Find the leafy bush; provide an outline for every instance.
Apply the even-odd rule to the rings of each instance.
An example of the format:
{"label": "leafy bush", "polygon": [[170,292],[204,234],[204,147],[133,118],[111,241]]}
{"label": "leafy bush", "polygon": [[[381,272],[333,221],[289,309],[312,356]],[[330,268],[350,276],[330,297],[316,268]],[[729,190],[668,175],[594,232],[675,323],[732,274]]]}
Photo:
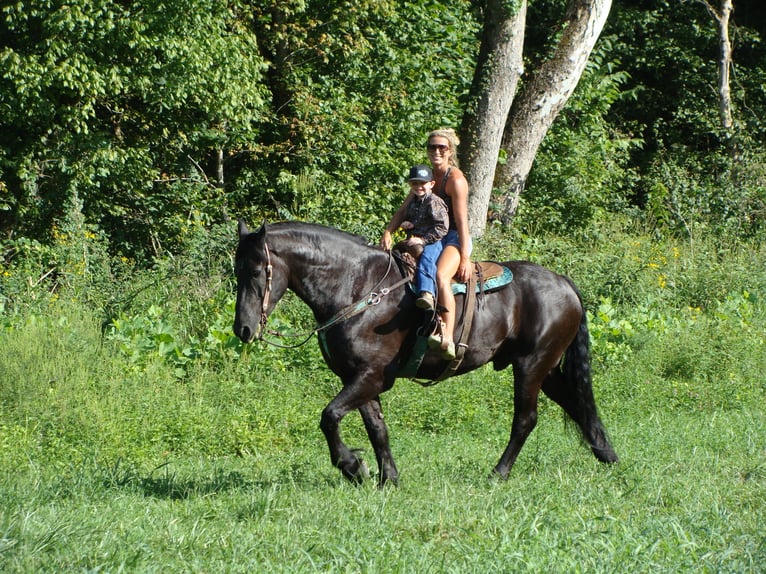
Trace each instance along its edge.
{"label": "leafy bush", "polygon": [[[82,456],[87,442],[110,431],[115,437],[98,441],[101,449],[120,454],[123,443],[142,444],[147,457],[188,450],[252,453],[274,443],[306,441],[305,428],[316,429],[317,415],[338,389],[339,381],[325,366],[315,340],[291,351],[260,343],[245,346],[232,333],[234,301],[231,253],[236,239],[232,224],[209,229],[194,225],[185,236],[186,252],[157,262],[154,269],[127,274],[87,274],[58,282],[52,294],[48,285],[19,279],[21,270],[32,272],[36,264],[47,266],[59,253],[34,243],[21,244],[3,281],[6,304],[0,307],[4,357],[0,398],[4,416],[3,441],[17,436],[44,449],[72,450],[72,456]],[[552,235],[528,237],[516,230],[509,238],[496,227],[477,243],[477,257],[531,259],[572,277],[580,288],[588,310],[594,365],[599,380],[606,375],[619,381],[604,392],[607,408],[624,400],[662,400],[684,409],[714,408],[733,409],[760,398],[766,390],[757,374],[763,371],[764,302],[759,294],[766,291],[763,245],[706,238],[690,243],[625,232],[630,226],[617,220],[577,239]],[[504,413],[510,409],[511,373],[480,372],[481,385],[506,387],[507,391],[480,407],[475,389],[456,384],[443,391],[390,395],[401,422],[428,434],[473,424],[477,429],[494,424],[485,406]],[[315,322],[307,307],[289,292],[269,319],[269,329],[286,334],[310,334]],[[95,389],[96,396],[119,396],[112,405],[78,404],[76,397]],[[108,430],[117,412],[133,422],[118,432]],[[19,306],[21,287],[36,303]],[[349,425],[351,436],[365,436],[357,421]],[[302,340],[266,335],[289,345]],[[162,403],[177,405],[169,413]],[[61,247],[69,250],[71,234]],[[113,294],[105,304],[103,291]]]}

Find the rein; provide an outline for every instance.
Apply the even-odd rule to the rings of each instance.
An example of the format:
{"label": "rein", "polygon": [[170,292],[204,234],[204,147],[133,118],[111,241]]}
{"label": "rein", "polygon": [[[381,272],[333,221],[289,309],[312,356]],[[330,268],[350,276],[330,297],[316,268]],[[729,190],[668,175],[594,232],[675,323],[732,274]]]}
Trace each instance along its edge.
{"label": "rein", "polygon": [[276,331],[268,331],[271,335],[279,336],[306,337],[301,342],[293,345],[286,345],[265,339],[263,335],[266,330],[266,325],[268,318],[267,312],[272,286],[273,270],[268,246],[264,241],[264,248],[267,260],[266,273],[266,286],[263,297],[260,322],[261,329],[258,339],[272,346],[287,349],[297,348],[307,343],[314,334],[319,334],[363,312],[369,307],[377,306],[389,293],[410,281],[412,276],[406,276],[391,286],[383,288],[378,292],[378,288],[386,279],[391,271],[393,264],[393,253],[389,251],[388,267],[384,275],[362,299],[345,307],[324,323],[318,324],[309,332],[295,335],[286,335]]}

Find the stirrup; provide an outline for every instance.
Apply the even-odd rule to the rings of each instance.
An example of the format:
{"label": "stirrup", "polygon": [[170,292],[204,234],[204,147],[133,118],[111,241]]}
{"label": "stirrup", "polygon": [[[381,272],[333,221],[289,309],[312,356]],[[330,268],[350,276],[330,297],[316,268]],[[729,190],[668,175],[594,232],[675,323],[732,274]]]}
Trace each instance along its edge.
{"label": "stirrup", "polygon": [[429,335],[428,340],[428,347],[431,349],[440,349],[442,346],[442,337],[440,333],[433,332]]}
{"label": "stirrup", "polygon": [[444,334],[446,330],[446,323],[440,319],[438,319],[436,328],[433,333],[430,334],[428,338],[428,347],[434,350],[438,350],[443,359],[451,360],[456,358],[456,350],[454,341],[450,338],[449,340],[445,339]]}
{"label": "stirrup", "polygon": [[454,341],[450,341],[446,342],[442,341],[441,348],[441,354],[442,358],[449,360],[454,360],[456,357],[456,350]]}
{"label": "stirrup", "polygon": [[444,321],[437,317],[435,327],[433,331],[428,338],[428,347],[432,349],[440,349],[443,344],[443,334],[446,328]]}

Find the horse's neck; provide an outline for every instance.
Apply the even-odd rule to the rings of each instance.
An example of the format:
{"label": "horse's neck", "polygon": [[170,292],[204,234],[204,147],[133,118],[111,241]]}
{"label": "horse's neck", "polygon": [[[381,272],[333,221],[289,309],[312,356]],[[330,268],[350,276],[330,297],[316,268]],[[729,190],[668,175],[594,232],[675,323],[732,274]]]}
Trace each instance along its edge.
{"label": "horse's neck", "polygon": [[294,244],[291,249],[286,250],[283,257],[289,273],[288,287],[311,308],[317,318],[323,320],[366,295],[376,282],[382,278],[385,270],[378,273],[375,252],[367,249],[360,250],[358,245],[340,243],[322,246],[321,250],[311,252],[303,245]]}

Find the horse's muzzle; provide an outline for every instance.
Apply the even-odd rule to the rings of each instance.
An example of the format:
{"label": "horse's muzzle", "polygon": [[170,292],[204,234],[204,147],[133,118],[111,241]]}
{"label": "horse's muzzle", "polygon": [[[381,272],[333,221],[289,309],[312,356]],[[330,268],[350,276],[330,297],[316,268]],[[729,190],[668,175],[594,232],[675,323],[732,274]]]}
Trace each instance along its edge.
{"label": "horse's muzzle", "polygon": [[259,334],[260,327],[253,329],[247,325],[242,325],[236,322],[235,323],[233,329],[235,335],[239,337],[243,342],[247,344],[253,342]]}

